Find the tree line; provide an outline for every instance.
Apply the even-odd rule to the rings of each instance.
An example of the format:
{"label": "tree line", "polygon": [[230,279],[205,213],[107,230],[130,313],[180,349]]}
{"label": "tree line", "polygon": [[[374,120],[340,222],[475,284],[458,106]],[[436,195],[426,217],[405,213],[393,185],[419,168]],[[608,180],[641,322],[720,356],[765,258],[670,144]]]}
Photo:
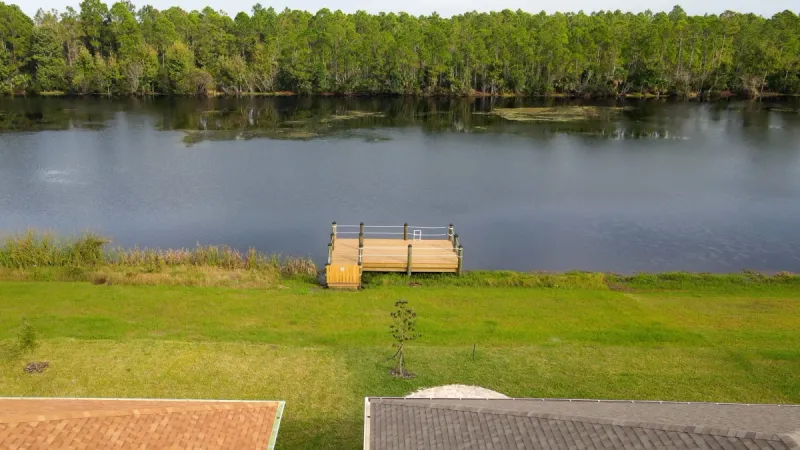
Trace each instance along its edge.
{"label": "tree line", "polygon": [[15,5],[0,4],[0,94],[32,94],[56,91],[82,95],[192,95],[291,92],[297,93],[454,95],[484,94],[613,96],[627,94],[703,96],[726,92],[756,96],[765,91],[800,94],[800,16],[788,10],[769,18],[727,11],[719,15],[689,16],[678,5],[668,13],[631,13],[615,12],[534,14],[521,11],[471,12],[449,18],[389,13],[371,14],[361,11],[351,14],[323,9],[314,14],[300,10],[277,11],[255,4],[251,14],[240,13],[233,17],[209,8],[188,12],[176,7],[160,11],[148,5],[138,9],[127,0],[109,6],[98,0],[83,0],[78,11],[68,6],[63,12],[39,10],[31,19]]}

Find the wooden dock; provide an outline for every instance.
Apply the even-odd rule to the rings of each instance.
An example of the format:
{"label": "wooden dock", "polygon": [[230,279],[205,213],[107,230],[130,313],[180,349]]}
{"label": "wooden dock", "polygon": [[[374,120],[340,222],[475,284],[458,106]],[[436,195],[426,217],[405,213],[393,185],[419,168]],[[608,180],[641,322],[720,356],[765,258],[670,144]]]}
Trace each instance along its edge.
{"label": "wooden dock", "polygon": [[446,227],[424,227],[404,225],[392,226],[337,225],[334,221],[331,231],[326,268],[326,281],[329,288],[357,288],[361,286],[361,276],[363,272],[404,272],[410,276],[413,272],[442,273],[462,273],[463,249],[452,224]]}

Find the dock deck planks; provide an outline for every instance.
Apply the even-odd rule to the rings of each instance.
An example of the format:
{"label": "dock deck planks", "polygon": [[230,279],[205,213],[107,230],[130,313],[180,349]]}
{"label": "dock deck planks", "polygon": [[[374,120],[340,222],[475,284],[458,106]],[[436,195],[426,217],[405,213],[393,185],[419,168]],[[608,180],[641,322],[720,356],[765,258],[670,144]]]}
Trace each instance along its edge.
{"label": "dock deck planks", "polygon": [[[365,271],[384,272],[408,272],[408,245],[412,244],[411,272],[420,272],[457,273],[459,268],[459,260],[458,253],[449,239],[429,239],[417,240],[365,238],[362,252],[362,264],[359,269],[358,260],[359,239],[355,238],[335,238],[333,242],[330,263],[326,268],[327,283],[329,287],[355,288],[360,285],[360,274]],[[354,279],[354,273],[358,273],[358,280]]]}

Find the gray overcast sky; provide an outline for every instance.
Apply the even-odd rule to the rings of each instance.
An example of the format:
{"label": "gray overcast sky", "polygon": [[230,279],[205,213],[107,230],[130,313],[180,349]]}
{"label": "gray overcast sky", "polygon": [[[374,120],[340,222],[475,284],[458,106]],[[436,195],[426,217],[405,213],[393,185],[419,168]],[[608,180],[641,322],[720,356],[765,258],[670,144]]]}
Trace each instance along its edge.
{"label": "gray overcast sky", "polygon": [[[473,10],[482,11],[509,9],[513,10],[520,9],[534,13],[543,10],[549,13],[559,11],[563,12],[583,10],[587,12],[599,10],[617,10],[638,12],[649,9],[655,12],[671,10],[678,0],[645,0],[633,2],[629,0],[562,0],[545,2],[524,0],[500,0],[487,2],[482,0],[408,0],[393,2],[386,0],[379,1],[365,0],[280,0],[274,1],[264,0],[260,2],[265,7],[271,6],[279,11],[287,7],[315,12],[326,7],[332,10],[340,9],[345,12],[364,10],[371,13],[395,11],[403,11],[414,15],[429,14],[435,11],[444,17]],[[680,5],[691,15],[701,15],[707,13],[720,13],[726,10],[741,12],[752,12],[767,17],[784,10],[800,11],[797,0],[698,0],[684,1]],[[133,0],[134,4],[139,7],[149,3],[158,9],[165,9],[176,5],[186,10],[201,9],[208,5],[217,10],[222,10],[234,17],[240,11],[250,12],[252,7],[258,1],[250,0]],[[17,3],[28,15],[33,15],[38,8],[63,10],[67,6],[72,6],[78,9],[79,0],[34,0],[30,1],[6,0],[6,3]],[[110,5],[117,0],[103,0]]]}

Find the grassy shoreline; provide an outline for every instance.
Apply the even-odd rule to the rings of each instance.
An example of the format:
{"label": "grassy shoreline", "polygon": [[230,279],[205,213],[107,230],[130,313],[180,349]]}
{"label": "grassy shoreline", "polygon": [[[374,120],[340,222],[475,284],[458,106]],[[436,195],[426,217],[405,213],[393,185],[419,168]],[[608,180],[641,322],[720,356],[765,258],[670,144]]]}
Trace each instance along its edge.
{"label": "grassy shoreline", "polygon": [[[95,284],[208,286],[244,288],[277,288],[288,282],[298,281],[313,285],[318,284],[319,269],[311,258],[286,257],[260,252],[252,248],[244,252],[225,246],[199,246],[189,249],[106,248],[111,240],[89,233],[72,237],[60,237],[53,234],[30,230],[24,233],[0,236],[0,281],[47,281],[90,282]],[[766,274],[750,271],[727,274],[677,272],[625,274],[574,271],[561,273],[490,270],[475,270],[460,277],[450,274],[416,274],[410,279],[404,275],[365,273],[363,278],[366,289],[379,286],[490,287],[503,287],[605,289],[627,291],[638,289],[733,288],[782,285],[800,288],[800,275],[784,272]]]}

